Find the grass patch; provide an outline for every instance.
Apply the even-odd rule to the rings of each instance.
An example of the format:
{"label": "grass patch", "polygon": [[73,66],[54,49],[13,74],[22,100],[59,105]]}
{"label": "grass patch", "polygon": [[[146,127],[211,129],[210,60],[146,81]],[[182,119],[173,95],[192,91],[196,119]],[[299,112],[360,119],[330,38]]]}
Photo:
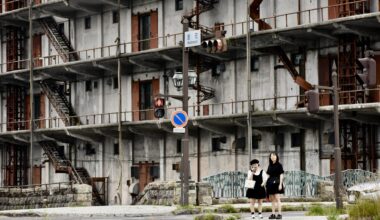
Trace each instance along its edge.
{"label": "grass patch", "polygon": [[236,214],[233,214],[229,216],[226,218],[224,219],[229,220],[236,220],[241,219],[241,215],[234,213]]}
{"label": "grass patch", "polygon": [[226,205],[223,205],[215,210],[215,212],[222,213],[238,213],[238,210],[236,208],[229,204],[224,204]]}
{"label": "grass patch", "polygon": [[182,215],[197,214],[201,213],[202,209],[199,207],[197,207],[190,205],[186,206],[178,206],[177,209],[172,212],[175,215]]}
{"label": "grass patch", "polygon": [[308,213],[307,211],[307,215],[312,216],[327,216],[331,217],[332,220],[335,219],[334,216],[336,217],[341,214],[345,214],[345,210],[339,210],[332,206],[324,206],[317,204],[310,206]]}
{"label": "grass patch", "polygon": [[209,213],[207,214],[194,217],[194,220],[220,220],[223,218],[220,216]]}
{"label": "grass patch", "polygon": [[351,206],[349,209],[349,213],[350,219],[357,220],[363,218],[369,218],[377,220],[380,220],[380,199],[376,199],[378,200],[359,200],[356,204]]}
{"label": "grass patch", "polygon": [[[283,206],[282,207],[282,211],[306,211],[309,209],[305,206],[303,205],[297,206],[293,206],[285,205]],[[244,207],[239,209],[239,212],[249,213],[251,212],[249,207]],[[271,212],[272,210],[271,206],[266,206],[262,207],[262,212]],[[257,205],[255,205],[256,210],[257,209]]]}

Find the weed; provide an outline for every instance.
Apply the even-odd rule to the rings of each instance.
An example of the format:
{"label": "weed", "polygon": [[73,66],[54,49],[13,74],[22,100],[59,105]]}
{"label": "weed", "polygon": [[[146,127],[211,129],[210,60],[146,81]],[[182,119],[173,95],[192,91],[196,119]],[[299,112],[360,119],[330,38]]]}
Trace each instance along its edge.
{"label": "weed", "polygon": [[229,204],[225,204],[225,205],[220,206],[222,207],[217,208],[216,212],[221,213],[236,213],[239,211],[236,208]]}
{"label": "weed", "polygon": [[357,219],[369,217],[372,217],[372,219],[380,219],[380,199],[376,199],[378,200],[360,200],[354,205],[350,207],[349,212],[350,219],[356,220]]}

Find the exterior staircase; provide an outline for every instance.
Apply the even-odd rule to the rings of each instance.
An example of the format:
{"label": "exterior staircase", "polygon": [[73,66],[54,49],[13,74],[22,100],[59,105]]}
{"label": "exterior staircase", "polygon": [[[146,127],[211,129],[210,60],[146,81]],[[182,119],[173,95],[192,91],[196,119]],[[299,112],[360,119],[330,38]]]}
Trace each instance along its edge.
{"label": "exterior staircase", "polygon": [[[297,84],[306,91],[307,91],[313,88],[313,86],[302,77],[300,75],[295,67],[293,63],[289,58],[284,50],[279,46],[274,46],[276,47],[268,48],[271,53],[276,54],[282,62],[284,66],[288,71],[296,84]],[[260,4],[264,1],[262,0],[253,0],[250,6],[250,16],[259,26],[259,30],[265,30],[272,29],[272,27],[267,23],[264,20],[260,19]]]}
{"label": "exterior staircase", "polygon": [[59,116],[62,120],[66,126],[75,125],[80,124],[80,119],[77,117],[75,112],[71,104],[66,97],[66,96],[56,83],[49,81],[41,81],[40,84],[43,91],[46,95],[56,110]]}
{"label": "exterior staircase", "polygon": [[64,62],[79,60],[79,56],[78,55],[74,50],[72,46],[66,36],[59,30],[58,25],[54,19],[53,17],[45,17],[47,18],[40,19],[39,22],[43,29],[46,35]]}
{"label": "exterior staircase", "polygon": [[105,200],[101,197],[99,192],[91,177],[86,169],[82,167],[76,168],[72,165],[71,161],[67,159],[65,155],[60,152],[56,143],[51,141],[41,141],[39,143],[53,165],[55,167],[56,173],[67,173],[74,182],[78,184],[87,184],[92,186],[93,205],[105,205]]}
{"label": "exterior staircase", "polygon": [[189,28],[196,29],[200,29],[202,34],[202,39],[205,40],[214,37],[214,30],[205,26],[200,25],[195,21],[192,20],[192,18],[205,12],[213,9],[215,4],[219,2],[219,0],[198,0],[199,4],[199,8],[196,7],[191,10],[188,14],[183,16],[181,22],[183,24],[184,20],[188,20],[189,22]]}

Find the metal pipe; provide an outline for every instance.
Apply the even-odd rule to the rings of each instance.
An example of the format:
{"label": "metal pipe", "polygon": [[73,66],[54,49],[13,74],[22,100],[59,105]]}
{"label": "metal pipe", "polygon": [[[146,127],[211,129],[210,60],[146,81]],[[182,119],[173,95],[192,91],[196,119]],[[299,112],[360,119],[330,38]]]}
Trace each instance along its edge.
{"label": "metal pipe", "polygon": [[117,47],[118,67],[118,94],[119,98],[118,111],[118,128],[119,142],[118,146],[119,150],[119,158],[121,166],[120,168],[121,170],[120,174],[121,174],[119,181],[119,187],[120,203],[122,206],[123,202],[123,158],[124,154],[123,150],[122,133],[122,96],[121,75],[121,62],[120,58],[121,52],[120,44],[121,28],[121,24],[120,26],[121,21],[120,16],[121,18],[121,11],[120,0],[118,0],[118,28]]}
{"label": "metal pipe", "polygon": [[251,98],[251,50],[250,29],[250,4],[249,6],[250,1],[248,0],[247,1],[247,7],[246,18],[247,22],[246,26],[247,30],[246,39],[247,43],[245,44],[247,45],[246,52],[246,61],[247,81],[247,95],[248,103],[247,124],[247,144],[249,155],[249,161],[251,161],[252,157],[252,127],[251,123],[252,119],[251,120],[252,114],[251,116],[252,111]]}
{"label": "metal pipe", "polygon": [[[189,194],[188,196],[189,190],[189,135],[188,126],[185,127],[185,132],[184,137],[182,141],[183,145],[182,168],[181,170],[183,174],[181,184],[182,182],[181,192],[182,190],[181,197],[182,205],[188,205],[189,203]],[[187,114],[188,112],[188,66],[189,52],[187,48],[186,49],[185,44],[184,43],[182,47],[183,53],[182,61],[183,63],[183,109]],[[189,21],[185,19],[183,23],[183,42],[185,42],[185,33],[188,31],[189,27]]]}
{"label": "metal pipe", "polygon": [[33,122],[34,118],[34,98],[33,77],[33,44],[32,25],[33,23],[32,18],[32,14],[33,0],[29,0],[29,36],[30,42],[29,46],[30,66],[29,80],[30,86],[30,119],[29,123],[30,129],[30,153],[29,157],[30,165],[29,176],[28,180],[29,184],[32,184],[33,176],[33,152],[34,132],[34,126]]}
{"label": "metal pipe", "polygon": [[334,185],[336,201],[336,207],[337,209],[341,209],[343,208],[343,204],[341,196],[341,187],[342,183],[341,168],[341,152],[339,138],[339,114],[338,105],[339,99],[338,88],[338,75],[336,71],[336,67],[335,62],[334,62],[332,70],[333,89],[334,97],[334,126],[335,146],[334,150],[335,162],[335,183]]}

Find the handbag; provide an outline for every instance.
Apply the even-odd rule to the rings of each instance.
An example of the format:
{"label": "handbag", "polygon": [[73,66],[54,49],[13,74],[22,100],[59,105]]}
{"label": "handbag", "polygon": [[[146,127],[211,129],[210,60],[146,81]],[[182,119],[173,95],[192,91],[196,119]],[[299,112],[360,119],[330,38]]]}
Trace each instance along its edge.
{"label": "handbag", "polygon": [[255,185],[256,181],[247,179],[246,178],[244,187],[247,188],[252,188],[253,189]]}

